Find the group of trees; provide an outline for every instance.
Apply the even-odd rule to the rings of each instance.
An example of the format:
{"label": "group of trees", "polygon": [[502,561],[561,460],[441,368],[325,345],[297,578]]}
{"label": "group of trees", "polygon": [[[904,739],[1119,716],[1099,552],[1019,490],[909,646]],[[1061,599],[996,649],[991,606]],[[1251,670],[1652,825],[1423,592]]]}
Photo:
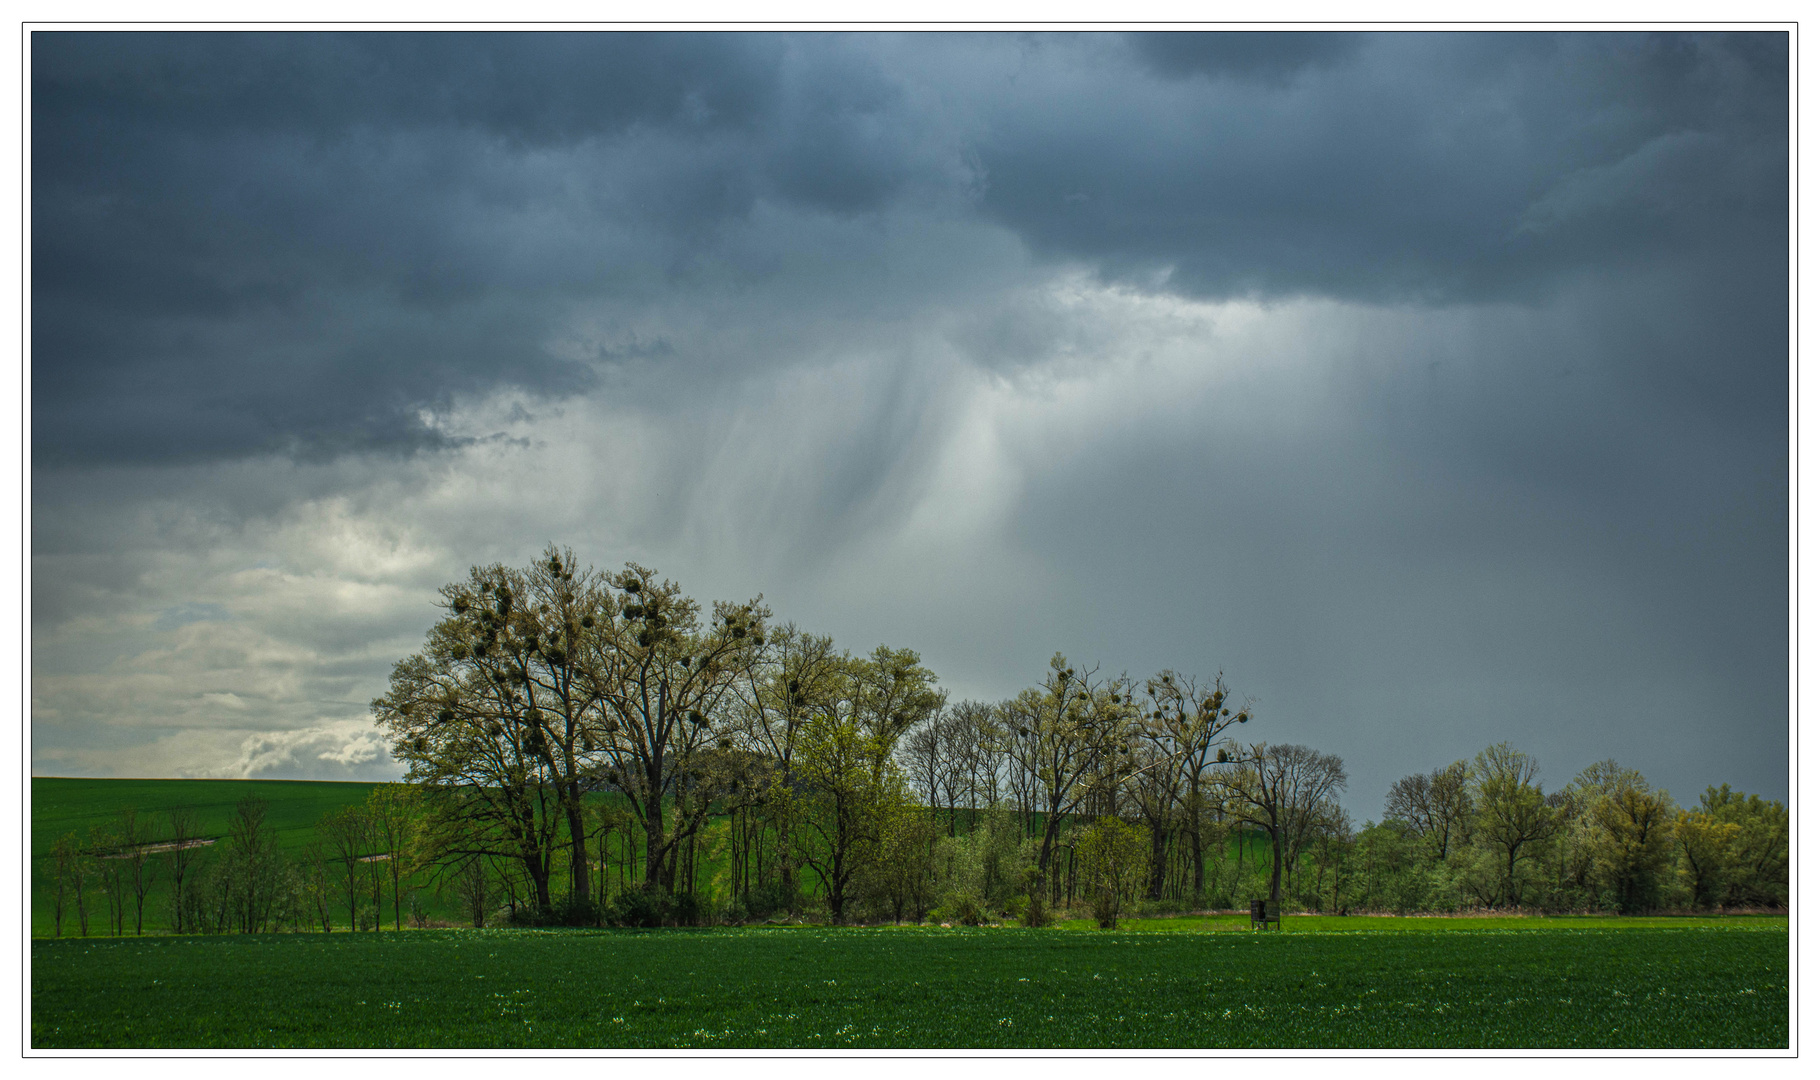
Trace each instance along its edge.
{"label": "group of trees", "polygon": [[[1537,786],[1535,761],[1506,745],[1395,786],[1383,822],[1357,829],[1336,800],[1348,782],[1340,759],[1299,745],[1241,742],[1233,738],[1254,713],[1224,682],[1166,671],[1141,679],[1081,668],[1057,654],[1041,682],[1002,703],[949,702],[915,652],[884,646],[858,657],[792,625],[774,626],[761,598],[702,609],[675,584],[636,564],[612,575],[577,566],[572,553],[552,547],[528,568],[484,567],[442,590],[444,613],[421,652],[400,663],[374,713],[425,802],[427,851],[468,881],[485,865],[531,908],[593,919],[612,897],[637,893],[640,917],[714,893],[746,914],[803,905],[805,887],[836,921],[1014,910],[1037,922],[1055,905],[1086,901],[1113,913],[1128,900],[1204,904],[1262,895],[1321,910],[1510,907],[1645,909],[1670,903],[1774,903],[1786,894],[1786,866],[1759,848],[1787,840],[1781,805],[1716,793],[1696,812],[1682,812],[1638,775],[1604,763],[1552,795]],[[726,876],[712,890],[698,876],[705,859]]]}
{"label": "group of trees", "polygon": [[373,709],[408,777],[322,820],[300,851],[282,852],[257,800],[243,801],[226,836],[201,838],[191,810],[154,822],[129,811],[83,843],[67,835],[54,851],[56,929],[104,912],[112,933],[142,930],[150,881],[166,876],[170,927],[181,932],[346,926],[402,925],[422,879],[475,926],[507,913],[523,921],[650,924],[821,909],[832,921],[1015,918],[1040,926],[1058,906],[1085,906],[1106,926],[1132,905],[1224,908],[1257,898],[1318,911],[1503,909],[1608,910],[1787,904],[1788,817],[1783,805],[1715,788],[1685,811],[1634,771],[1600,762],[1552,794],[1541,789],[1535,760],[1505,744],[1393,785],[1381,821],[1356,827],[1338,801],[1348,779],[1340,758],[1300,745],[1237,740],[1255,711],[1224,682],[1166,670],[1142,679],[1052,660],[1041,682],[1000,703],[950,702],[916,652],[884,646],[856,656],[792,625],[775,625],[761,598],[702,609],[676,585],[635,564],[614,575],[578,567],[571,552],[550,548],[530,568],[483,567],[442,590],[443,613],[420,652],[400,662]]}
{"label": "group of trees", "polygon": [[1562,789],[1547,793],[1537,779],[1538,762],[1507,744],[1498,744],[1465,761],[1397,780],[1386,800],[1383,821],[1355,833],[1341,820],[1335,833],[1351,857],[1335,868],[1337,893],[1356,907],[1400,911],[1512,906],[1552,911],[1605,910],[1633,913],[1663,908],[1782,907],[1788,903],[1789,816],[1783,803],[1734,793],[1728,785],[1707,788],[1696,807],[1683,808],[1638,772],[1608,760],[1587,767]]}
{"label": "group of trees", "polygon": [[[761,600],[716,604],[708,616],[676,586],[637,564],[611,575],[579,567],[570,552],[551,548],[530,568],[483,567],[442,591],[445,612],[422,651],[399,664],[374,713],[425,799],[436,852],[450,865],[506,860],[540,909],[597,904],[605,888],[590,881],[638,852],[637,886],[658,897],[689,895],[709,822],[726,819],[733,891],[747,907],[795,904],[806,880],[839,922],[856,901],[921,912],[943,856],[927,808],[944,806],[946,838],[958,841],[995,805],[1009,806],[1034,849],[1016,889],[1040,911],[1082,890],[1077,854],[1081,823],[1136,816],[1148,824],[1145,885],[1155,894],[1178,876],[1204,891],[1209,832],[1188,819],[1255,821],[1269,833],[1278,858],[1308,827],[1284,802],[1285,766],[1305,785],[1304,762],[1278,747],[1227,748],[1224,732],[1251,719],[1217,676],[1207,684],[1169,671],[1144,680],[1077,670],[1058,654],[1042,684],[996,706],[967,701],[951,707],[915,652],[883,646],[857,657],[791,625],[773,626]],[[1317,795],[1344,781],[1337,761],[1305,752],[1324,777]],[[618,820],[589,813],[587,795],[613,793]],[[1213,797],[1215,779],[1247,799]]]}
{"label": "group of trees", "polygon": [[263,799],[249,795],[234,805],[223,833],[204,834],[197,809],[183,805],[153,816],[128,807],[82,836],[69,832],[55,840],[48,866],[53,934],[143,934],[149,926],[179,933],[259,932],[334,928],[336,911],[347,910],[349,927],[377,929],[388,901],[395,928],[402,925],[406,903],[421,917],[409,881],[424,863],[417,789],[407,785],[385,784],[375,787],[364,804],[343,807],[324,816],[300,850],[284,851]]}

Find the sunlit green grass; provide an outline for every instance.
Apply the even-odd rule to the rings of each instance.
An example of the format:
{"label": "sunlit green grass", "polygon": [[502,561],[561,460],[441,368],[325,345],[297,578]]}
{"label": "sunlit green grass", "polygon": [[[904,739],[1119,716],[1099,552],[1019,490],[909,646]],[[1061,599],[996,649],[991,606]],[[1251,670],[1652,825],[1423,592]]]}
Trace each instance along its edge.
{"label": "sunlit green grass", "polygon": [[1449,920],[1331,921],[1278,933],[889,928],[874,929],[772,928],[702,931],[421,931],[364,935],[283,935],[32,942],[32,1040],[35,1047],[1295,1047],[1590,1048],[1785,1047],[1788,1042],[1788,940],[1785,921],[1601,921],[1512,920],[1514,927]]}

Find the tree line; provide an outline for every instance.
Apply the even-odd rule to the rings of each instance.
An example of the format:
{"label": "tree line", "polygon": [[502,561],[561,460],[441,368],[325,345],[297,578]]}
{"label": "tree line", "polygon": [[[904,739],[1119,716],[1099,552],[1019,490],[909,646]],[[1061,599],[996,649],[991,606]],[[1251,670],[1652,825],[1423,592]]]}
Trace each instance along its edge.
{"label": "tree line", "polygon": [[[174,930],[250,930],[309,926],[402,924],[419,871],[471,922],[659,925],[815,913],[832,921],[1050,921],[1058,907],[1088,911],[1104,926],[1130,910],[1227,909],[1255,899],[1316,912],[1505,910],[1622,911],[1786,906],[1788,815],[1783,804],[1714,787],[1685,809],[1635,771],[1602,761],[1553,793],[1541,788],[1536,760],[1506,744],[1396,782],[1379,821],[1356,825],[1338,801],[1348,781],[1339,757],[1295,744],[1241,740],[1257,711],[1217,674],[1113,675],[1054,656],[1040,682],[1001,702],[950,701],[915,651],[885,646],[857,656],[791,624],[776,625],[761,598],[702,609],[675,584],[634,563],[613,574],[578,567],[571,551],[551,547],[528,568],[480,567],[440,591],[442,613],[421,651],[399,662],[373,710],[407,779],[323,820],[300,858],[279,854],[257,806],[244,803],[205,873],[177,812],[160,844],[131,812],[86,849],[66,836],[54,863],[93,872],[114,932],[142,925],[148,865],[166,864]],[[56,871],[59,933],[67,896],[87,933],[83,873]]]}
{"label": "tree line", "polygon": [[377,784],[364,804],[344,807],[322,816],[300,852],[282,851],[266,800],[250,795],[235,803],[224,832],[205,831],[196,808],[184,805],[153,814],[129,806],[80,835],[72,831],[56,839],[47,862],[53,935],[75,933],[144,934],[148,924],[176,933],[264,932],[283,929],[331,931],[338,911],[348,911],[347,927],[376,930],[388,906],[395,926],[401,928],[408,912],[415,925],[424,924],[424,903],[412,878],[426,865],[419,792],[408,784]]}
{"label": "tree line", "polygon": [[[570,551],[551,547],[528,568],[480,567],[442,590],[443,616],[422,651],[400,663],[373,711],[430,807],[439,858],[510,864],[534,908],[593,919],[613,896],[638,918],[701,905],[700,866],[711,834],[725,872],[724,900],[747,913],[802,906],[805,887],[834,922],[994,910],[1040,923],[1057,904],[1220,903],[1265,896],[1315,910],[1455,910],[1471,907],[1637,911],[1663,907],[1785,903],[1787,809],[1717,788],[1686,811],[1632,770],[1601,762],[1555,793],[1542,791],[1533,759],[1503,743],[1465,761],[1397,782],[1380,821],[1357,829],[1337,801],[1348,781],[1340,758],[1299,745],[1238,740],[1254,712],[1224,681],[1165,670],[1143,678],[1075,666],[1058,653],[1040,683],[1001,703],[950,702],[916,652],[883,646],[858,657],[790,624],[775,625],[761,598],[702,609],[675,584],[634,563],[613,574],[579,567]],[[589,810],[590,793],[613,795]]]}

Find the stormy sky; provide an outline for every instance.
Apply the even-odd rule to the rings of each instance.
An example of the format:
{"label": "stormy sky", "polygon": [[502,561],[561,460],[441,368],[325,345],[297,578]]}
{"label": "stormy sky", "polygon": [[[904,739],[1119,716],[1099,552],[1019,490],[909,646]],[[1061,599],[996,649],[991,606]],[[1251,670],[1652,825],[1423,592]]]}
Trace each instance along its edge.
{"label": "stormy sky", "polygon": [[1354,816],[1378,818],[1388,784],[1506,740],[1538,757],[1551,789],[1603,757],[1640,769],[1686,804],[1717,782],[1785,799],[1789,758],[1789,61],[1785,35],[1334,33],[1044,34],[35,33],[30,36],[31,768],[36,775],[396,777],[366,707],[436,618],[435,589],[478,563],[525,563],[552,540],[603,569],[638,560],[705,601],[763,595],[777,616],[863,652],[882,642],[917,649],[954,698],[1000,699],[1039,679],[1052,652],[1104,673],[1217,672],[1258,706],[1249,737],[1308,744],[1345,758]]}

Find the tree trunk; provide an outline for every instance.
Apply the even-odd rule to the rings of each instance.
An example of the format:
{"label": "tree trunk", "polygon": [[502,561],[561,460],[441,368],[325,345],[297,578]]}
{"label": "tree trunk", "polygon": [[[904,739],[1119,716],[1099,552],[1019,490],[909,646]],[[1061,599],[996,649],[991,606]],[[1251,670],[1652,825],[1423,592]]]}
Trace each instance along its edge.
{"label": "tree trunk", "polygon": [[1283,856],[1281,830],[1278,826],[1267,826],[1271,839],[1273,856],[1270,897],[1271,903],[1277,905],[1280,911],[1281,897],[1281,886],[1283,866]]}
{"label": "tree trunk", "polygon": [[587,844],[588,831],[582,801],[579,781],[572,779],[564,786],[563,800],[570,836],[571,896],[585,899],[591,895],[589,883],[589,866]]}
{"label": "tree trunk", "polygon": [[1198,798],[1191,801],[1188,829],[1190,844],[1190,855],[1192,862],[1192,882],[1193,892],[1197,905],[1205,894],[1205,870],[1201,815]]}
{"label": "tree trunk", "polygon": [[664,837],[664,822],[662,800],[662,759],[654,757],[646,777],[645,822],[646,843],[645,860],[646,889],[670,893],[673,880],[667,871],[673,864]]}
{"label": "tree trunk", "polygon": [[1163,828],[1153,823],[1151,839],[1152,852],[1151,865],[1151,874],[1147,890],[1148,897],[1153,900],[1161,900],[1163,896],[1165,878],[1167,871],[1167,836]]}

